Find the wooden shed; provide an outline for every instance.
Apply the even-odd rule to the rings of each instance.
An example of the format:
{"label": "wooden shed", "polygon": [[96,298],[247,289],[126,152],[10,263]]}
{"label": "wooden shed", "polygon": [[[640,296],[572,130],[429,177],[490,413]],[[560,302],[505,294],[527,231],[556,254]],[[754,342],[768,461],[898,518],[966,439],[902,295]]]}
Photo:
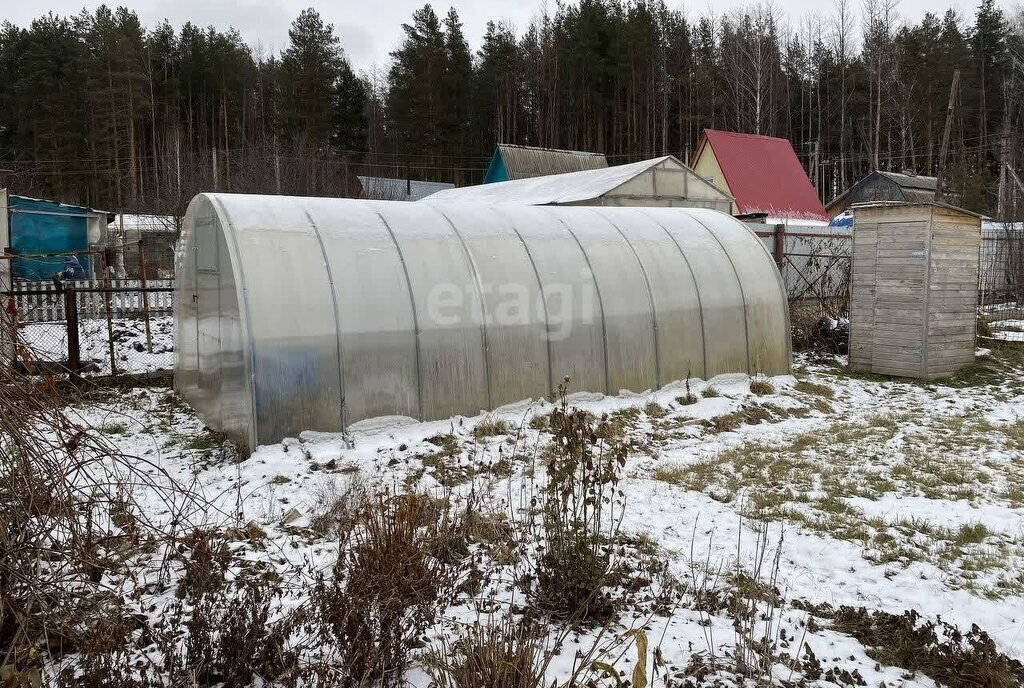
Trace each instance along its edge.
{"label": "wooden shed", "polygon": [[930,379],[948,376],[974,361],[981,218],[978,214],[937,202],[907,204],[886,202],[853,205],[854,220],[850,295],[850,368],[856,371]]}

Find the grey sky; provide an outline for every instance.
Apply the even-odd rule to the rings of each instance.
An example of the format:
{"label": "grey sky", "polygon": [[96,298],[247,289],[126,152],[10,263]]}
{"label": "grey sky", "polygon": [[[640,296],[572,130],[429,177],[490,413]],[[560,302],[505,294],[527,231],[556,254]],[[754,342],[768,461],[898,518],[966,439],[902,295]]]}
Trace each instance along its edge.
{"label": "grey sky", "polygon": [[[110,6],[121,4],[131,7],[148,27],[165,17],[177,27],[189,20],[201,26],[213,25],[221,29],[231,26],[237,28],[252,46],[276,52],[285,47],[289,24],[302,9],[313,5],[334,26],[351,61],[357,69],[365,69],[375,62],[382,65],[387,62],[389,53],[402,38],[401,23],[409,20],[413,10],[423,5],[426,0],[336,0],[329,2],[301,0],[108,0]],[[508,19],[521,31],[541,8],[544,0],[440,0],[432,3],[439,15],[454,5],[460,14],[468,40],[474,49],[478,47],[487,21],[491,19]],[[19,0],[0,0],[0,18],[26,26],[33,18],[51,11],[60,14],[76,13],[84,6],[91,9],[101,3],[88,0],[50,0],[42,2]],[[971,17],[978,2],[971,0],[902,0],[898,7],[901,15],[912,20],[919,19],[928,9],[941,12],[951,5]],[[829,12],[834,0],[775,0],[794,23],[810,11]],[[689,16],[704,14],[710,6],[717,13],[752,4],[749,0],[693,0],[685,5],[668,0],[670,6],[685,7]],[[854,0],[852,4],[859,7],[859,0]]]}

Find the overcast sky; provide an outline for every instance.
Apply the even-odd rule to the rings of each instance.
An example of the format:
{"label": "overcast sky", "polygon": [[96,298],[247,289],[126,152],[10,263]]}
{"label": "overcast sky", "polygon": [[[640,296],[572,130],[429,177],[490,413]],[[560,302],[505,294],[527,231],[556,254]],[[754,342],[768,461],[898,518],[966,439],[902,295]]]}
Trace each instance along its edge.
{"label": "overcast sky", "polygon": [[[108,0],[108,6],[126,5],[135,11],[147,27],[165,18],[177,27],[189,20],[201,26],[213,25],[221,29],[234,25],[252,46],[276,52],[286,46],[288,26],[301,10],[312,5],[333,25],[349,58],[357,69],[364,69],[375,63],[386,65],[389,53],[402,38],[401,24],[409,20],[413,10],[423,5],[425,0],[334,0],[327,3],[310,0],[119,0]],[[508,19],[521,31],[539,11],[544,0],[453,0],[432,3],[440,16],[452,5],[457,8],[471,47],[478,48],[487,20],[492,19]],[[83,6],[93,9],[101,3],[77,0],[0,0],[0,18],[25,26],[35,17],[50,11],[61,15],[77,13]],[[977,3],[973,0],[902,0],[898,6],[901,16],[916,21],[929,9],[940,12],[952,5],[968,16],[972,16]],[[775,0],[794,22],[811,11],[829,12],[834,0]],[[688,15],[695,16],[703,13],[712,5],[718,13],[753,3],[743,0],[692,0],[684,5],[674,0],[668,0],[668,6],[685,7]],[[852,0],[855,7],[860,5],[859,0]]]}

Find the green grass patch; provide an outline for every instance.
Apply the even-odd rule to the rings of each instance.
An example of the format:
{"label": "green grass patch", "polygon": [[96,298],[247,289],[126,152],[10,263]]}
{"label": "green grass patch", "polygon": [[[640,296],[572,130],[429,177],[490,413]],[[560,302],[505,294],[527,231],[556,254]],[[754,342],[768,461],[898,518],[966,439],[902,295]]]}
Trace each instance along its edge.
{"label": "green grass patch", "polygon": [[829,399],[833,399],[835,394],[834,389],[827,385],[801,380],[796,383],[793,388],[796,392],[822,397]]}
{"label": "green grass patch", "polygon": [[216,448],[222,447],[227,441],[224,434],[207,429],[197,435],[189,438],[186,445],[188,449],[199,451],[204,451]]}
{"label": "green grass patch", "polygon": [[127,423],[121,422],[109,422],[104,424],[100,427],[100,431],[105,434],[112,435],[121,435],[127,433],[128,429]]}

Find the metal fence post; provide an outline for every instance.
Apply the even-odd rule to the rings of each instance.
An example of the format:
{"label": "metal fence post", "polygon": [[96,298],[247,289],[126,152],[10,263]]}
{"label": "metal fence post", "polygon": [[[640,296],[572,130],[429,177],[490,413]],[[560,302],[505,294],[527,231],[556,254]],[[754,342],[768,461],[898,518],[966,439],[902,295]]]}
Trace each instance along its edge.
{"label": "metal fence post", "polygon": [[145,251],[140,239],[139,248],[140,276],[140,283],[142,295],[144,319],[148,353],[153,354],[152,332],[151,328],[149,302],[147,286]]}
{"label": "metal fence post", "polygon": [[117,375],[115,356],[115,346],[112,321],[111,286],[108,271],[108,267],[105,254],[103,254],[102,271],[103,269],[103,292],[106,315],[109,351],[110,371],[111,375]]}
{"label": "metal fence post", "polygon": [[77,300],[76,289],[72,286],[65,286],[64,291],[64,304],[67,332],[68,368],[72,379],[80,379],[81,361]]}
{"label": "metal fence post", "polygon": [[785,239],[786,233],[784,224],[776,224],[774,229],[773,240],[774,238],[773,249],[773,256],[778,267],[781,269],[785,261]]}

